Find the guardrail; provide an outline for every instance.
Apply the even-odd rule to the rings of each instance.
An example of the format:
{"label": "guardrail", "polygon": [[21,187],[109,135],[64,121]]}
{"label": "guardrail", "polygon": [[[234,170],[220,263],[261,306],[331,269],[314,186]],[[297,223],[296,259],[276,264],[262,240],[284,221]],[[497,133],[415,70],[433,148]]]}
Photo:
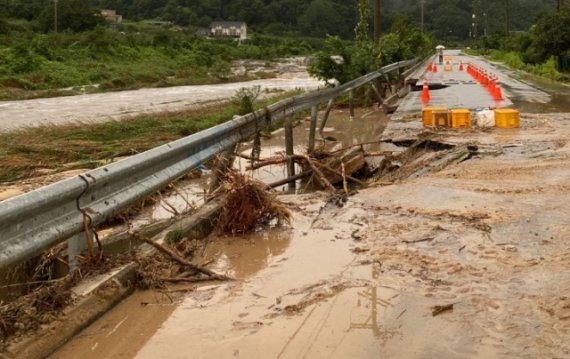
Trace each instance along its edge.
{"label": "guardrail", "polygon": [[201,163],[210,159],[222,151],[250,137],[260,130],[280,120],[356,89],[390,72],[414,65],[418,60],[409,60],[390,65],[335,88],[325,89],[285,99],[265,108],[211,128],[131,157],[121,161],[98,168],[76,177],[67,179],[0,203],[0,269],[35,256],[57,243],[83,232],[86,227],[86,220],[91,221],[91,225],[96,226],[136,202],[184,175]]}

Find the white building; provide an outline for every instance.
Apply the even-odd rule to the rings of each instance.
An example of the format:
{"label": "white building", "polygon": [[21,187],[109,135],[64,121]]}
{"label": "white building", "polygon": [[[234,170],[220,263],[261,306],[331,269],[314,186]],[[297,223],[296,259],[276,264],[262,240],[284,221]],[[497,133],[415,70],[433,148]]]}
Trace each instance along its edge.
{"label": "white building", "polygon": [[210,28],[210,37],[222,37],[233,38],[241,40],[247,40],[247,26],[245,22],[232,22],[220,21],[216,21],[211,23]]}

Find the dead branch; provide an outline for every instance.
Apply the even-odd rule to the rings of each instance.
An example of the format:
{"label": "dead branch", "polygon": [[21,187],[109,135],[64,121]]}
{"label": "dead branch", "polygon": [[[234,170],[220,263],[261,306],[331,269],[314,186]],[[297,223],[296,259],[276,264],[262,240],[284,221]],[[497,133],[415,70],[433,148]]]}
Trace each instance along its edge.
{"label": "dead branch", "polygon": [[421,242],[430,241],[434,240],[434,237],[427,237],[423,238],[414,240],[405,240],[402,242],[407,243],[413,244],[411,243],[417,243]]}
{"label": "dead branch", "polygon": [[147,238],[141,238],[141,240],[150,245],[156,249],[163,254],[167,255],[174,261],[181,265],[189,268],[195,271],[206,275],[210,277],[209,279],[224,280],[232,280],[228,276],[218,274],[205,268],[195,265],[180,256],[172,250],[166,247]]}
{"label": "dead branch", "polygon": [[169,202],[164,199],[160,191],[158,191],[156,192],[160,200],[160,203],[163,208],[168,212],[176,216],[180,214],[176,209],[176,208],[172,206]]}
{"label": "dead branch", "polygon": [[196,207],[196,205],[190,202],[187,198],[182,192],[175,184],[171,184],[171,187],[174,191],[176,193],[180,196],[187,205],[189,209],[195,209]]}
{"label": "dead branch", "polygon": [[[325,164],[319,163],[317,163],[318,166],[323,168],[342,177],[345,177],[342,173]],[[346,175],[346,179],[350,180],[350,181],[354,182],[363,186],[366,186],[366,183],[349,175]]]}
{"label": "dead branch", "polygon": [[317,179],[324,188],[332,192],[336,192],[336,188],[329,182],[323,174],[317,167],[311,159],[307,156],[296,155],[290,157],[296,157],[303,158],[308,164],[312,169]]}
{"label": "dead branch", "polygon": [[219,280],[223,281],[224,280],[228,280],[227,278],[209,277],[162,277],[161,276],[160,281],[172,283],[195,283],[208,281]]}
{"label": "dead branch", "polygon": [[448,304],[446,305],[437,305],[432,307],[432,316],[434,316],[434,317],[444,312],[453,310],[454,304]]}
{"label": "dead branch", "polygon": [[345,167],[344,162],[341,162],[342,173],[343,183],[343,187],[345,194],[348,194],[347,177],[346,179]]}
{"label": "dead branch", "polygon": [[280,156],[278,157],[274,157],[261,160],[254,164],[246,167],[246,170],[255,170],[264,167],[272,165],[275,165],[287,163],[289,159],[294,160],[293,158],[285,156]]}
{"label": "dead branch", "polygon": [[291,177],[271,183],[267,185],[269,188],[273,188],[281,186],[300,179],[310,176],[312,173],[312,171],[306,171]]}

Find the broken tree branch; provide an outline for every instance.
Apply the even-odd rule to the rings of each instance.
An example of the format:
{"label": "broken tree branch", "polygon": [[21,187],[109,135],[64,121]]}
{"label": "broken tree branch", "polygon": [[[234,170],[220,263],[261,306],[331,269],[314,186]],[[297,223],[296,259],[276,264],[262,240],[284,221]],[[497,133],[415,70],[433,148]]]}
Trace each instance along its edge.
{"label": "broken tree branch", "polygon": [[[342,177],[344,177],[342,173],[333,169],[333,168],[325,164],[319,163],[317,163],[318,166],[323,168]],[[355,178],[351,176],[347,175],[346,178],[347,179],[351,181],[361,185],[365,187],[366,183]]]}
{"label": "broken tree branch", "polygon": [[432,316],[434,316],[434,317],[444,312],[453,310],[454,304],[448,304],[446,305],[437,305],[432,307]]}
{"label": "broken tree branch", "polygon": [[150,245],[156,249],[163,254],[169,256],[172,260],[185,267],[187,267],[195,271],[206,275],[210,277],[210,279],[225,280],[231,280],[231,278],[224,275],[221,275],[202,267],[196,265],[183,258],[176,253],[170,249],[147,238],[141,238],[141,240]]}
{"label": "broken tree branch", "polygon": [[343,181],[343,187],[345,194],[348,194],[348,188],[347,181],[346,177],[345,168],[344,162],[341,162],[342,173]]}
{"label": "broken tree branch", "polygon": [[302,156],[312,169],[318,181],[323,187],[329,191],[334,192],[336,192],[336,188],[329,182],[323,174],[317,167],[310,159],[308,156]]}
{"label": "broken tree branch", "polygon": [[405,240],[402,242],[407,243],[416,243],[428,241],[434,240],[434,237],[427,237],[423,238],[414,240]]}
{"label": "broken tree branch", "polygon": [[279,187],[281,186],[300,179],[310,176],[312,173],[312,171],[306,171],[304,172],[291,177],[285,178],[285,179],[270,183],[267,186],[271,188]]}

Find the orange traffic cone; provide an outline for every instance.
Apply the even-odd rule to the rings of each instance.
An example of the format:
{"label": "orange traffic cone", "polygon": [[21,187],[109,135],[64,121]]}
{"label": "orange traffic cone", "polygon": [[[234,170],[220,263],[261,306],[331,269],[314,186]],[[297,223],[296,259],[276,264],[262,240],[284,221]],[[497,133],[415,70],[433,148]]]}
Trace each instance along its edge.
{"label": "orange traffic cone", "polygon": [[424,79],[424,80],[421,99],[423,103],[427,103],[429,102],[431,98],[429,92],[429,86],[427,80]]}
{"label": "orange traffic cone", "polygon": [[497,80],[497,83],[495,87],[495,91],[494,96],[493,96],[496,101],[503,101],[504,99],[504,97],[503,97],[500,85],[500,84]]}
{"label": "orange traffic cone", "polygon": [[485,71],[482,76],[482,82],[481,80],[482,85],[487,86],[488,84],[488,76],[486,72],[487,71]]}
{"label": "orange traffic cone", "polygon": [[438,72],[437,65],[435,64],[433,64],[433,72],[436,73]]}
{"label": "orange traffic cone", "polygon": [[495,80],[495,79],[494,75],[492,75],[489,77],[488,90],[493,97],[496,91]]}
{"label": "orange traffic cone", "polygon": [[430,72],[434,71],[432,69],[432,63],[429,63],[427,71]]}
{"label": "orange traffic cone", "polygon": [[464,71],[464,69],[462,61],[460,61],[459,71]]}

